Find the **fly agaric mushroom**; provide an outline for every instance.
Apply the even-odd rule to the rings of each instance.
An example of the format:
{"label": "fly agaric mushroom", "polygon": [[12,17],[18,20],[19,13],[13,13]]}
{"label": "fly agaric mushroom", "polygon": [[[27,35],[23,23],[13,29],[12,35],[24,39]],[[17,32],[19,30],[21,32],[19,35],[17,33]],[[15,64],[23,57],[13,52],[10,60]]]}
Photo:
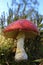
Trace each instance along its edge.
{"label": "fly agaric mushroom", "polygon": [[35,38],[39,33],[39,31],[35,24],[30,21],[25,19],[20,19],[22,20],[18,20],[13,22],[7,26],[4,30],[4,32],[5,36],[14,38],[15,39],[16,37],[17,41],[17,47],[15,56],[15,60],[27,60],[28,58],[28,57],[24,49],[24,41],[26,37],[27,39],[30,38]]}

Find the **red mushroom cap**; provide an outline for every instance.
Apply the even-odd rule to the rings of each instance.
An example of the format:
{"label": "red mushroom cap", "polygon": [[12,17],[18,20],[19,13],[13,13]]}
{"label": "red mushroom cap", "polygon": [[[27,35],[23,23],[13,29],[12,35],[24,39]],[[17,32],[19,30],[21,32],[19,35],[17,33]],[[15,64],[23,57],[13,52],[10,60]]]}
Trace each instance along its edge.
{"label": "red mushroom cap", "polygon": [[[15,21],[10,24],[4,29],[4,33],[12,32],[16,32],[14,33],[13,34],[17,34],[15,33],[19,31],[20,33],[20,31],[31,32],[32,33],[33,31],[36,35],[37,33],[38,35],[39,31],[36,25],[30,21],[25,19],[23,19]],[[13,35],[13,36],[14,36],[15,35]]]}

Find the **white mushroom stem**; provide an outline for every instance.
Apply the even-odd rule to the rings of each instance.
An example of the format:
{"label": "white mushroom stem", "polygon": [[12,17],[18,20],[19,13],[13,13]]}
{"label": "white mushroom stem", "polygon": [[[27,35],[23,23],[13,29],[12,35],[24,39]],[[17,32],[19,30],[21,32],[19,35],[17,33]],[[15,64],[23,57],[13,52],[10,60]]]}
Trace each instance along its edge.
{"label": "white mushroom stem", "polygon": [[26,53],[24,49],[24,44],[25,34],[22,32],[20,32],[17,37],[17,47],[15,56],[15,60],[27,60],[27,58],[28,58]]}

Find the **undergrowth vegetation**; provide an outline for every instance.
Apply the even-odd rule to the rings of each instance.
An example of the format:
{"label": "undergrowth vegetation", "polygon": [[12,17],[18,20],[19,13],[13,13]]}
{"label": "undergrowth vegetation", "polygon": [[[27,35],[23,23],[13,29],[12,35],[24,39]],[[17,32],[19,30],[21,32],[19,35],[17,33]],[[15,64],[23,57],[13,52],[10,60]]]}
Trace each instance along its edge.
{"label": "undergrowth vegetation", "polygon": [[[14,46],[14,40],[12,38],[8,38],[4,37],[3,33],[1,31],[0,36],[0,64],[3,65],[25,65],[23,64],[28,65],[39,65],[40,62],[39,61],[37,62],[33,60],[42,59],[43,57],[43,42],[41,43],[40,44],[41,36],[37,36],[34,40],[32,39],[25,40],[25,44],[24,47],[26,51],[26,52],[28,55],[28,60],[26,61],[16,62],[14,58],[15,54],[15,52],[13,52]],[[34,61],[34,62],[33,63],[33,61]],[[43,61],[42,60],[42,62],[43,62]]]}

